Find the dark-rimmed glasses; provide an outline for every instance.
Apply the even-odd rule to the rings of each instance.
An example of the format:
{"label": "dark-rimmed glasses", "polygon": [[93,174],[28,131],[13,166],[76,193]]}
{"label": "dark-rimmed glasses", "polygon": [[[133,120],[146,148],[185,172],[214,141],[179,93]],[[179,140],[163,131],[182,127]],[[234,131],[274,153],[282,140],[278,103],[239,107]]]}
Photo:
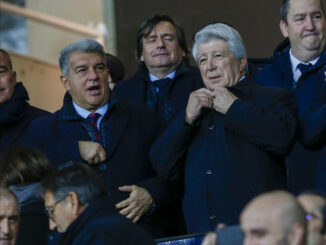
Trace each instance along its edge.
{"label": "dark-rimmed glasses", "polygon": [[56,205],[63,201],[67,196],[64,196],[64,197],[60,199],[53,204],[44,208],[44,213],[51,219],[55,218],[54,217],[54,213]]}

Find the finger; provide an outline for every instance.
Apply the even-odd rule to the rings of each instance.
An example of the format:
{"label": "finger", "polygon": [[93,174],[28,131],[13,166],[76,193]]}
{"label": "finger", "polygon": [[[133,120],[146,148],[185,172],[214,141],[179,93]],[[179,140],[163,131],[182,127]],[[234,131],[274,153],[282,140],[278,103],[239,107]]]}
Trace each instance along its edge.
{"label": "finger", "polygon": [[200,107],[204,107],[211,108],[213,103],[213,100],[212,99],[204,98],[200,98],[199,103]]}
{"label": "finger", "polygon": [[134,208],[126,217],[129,219],[133,220],[138,214],[138,210],[140,210],[138,208]]}
{"label": "finger", "polygon": [[136,215],[133,220],[134,223],[138,222],[141,216],[142,215]]}
{"label": "finger", "polygon": [[102,162],[106,160],[106,151],[102,148],[99,153],[99,161]]}
{"label": "finger", "polygon": [[130,205],[131,203],[131,201],[129,197],[128,199],[126,199],[120,202],[115,205],[117,209],[118,208],[119,209],[124,208]]}
{"label": "finger", "polygon": [[120,191],[128,192],[132,192],[134,188],[132,187],[134,186],[129,186],[131,185],[127,186],[124,186],[118,187]]}
{"label": "finger", "polygon": [[133,212],[134,212],[134,207],[133,207],[131,205],[127,206],[127,207],[120,210],[119,213],[125,216],[127,216]]}

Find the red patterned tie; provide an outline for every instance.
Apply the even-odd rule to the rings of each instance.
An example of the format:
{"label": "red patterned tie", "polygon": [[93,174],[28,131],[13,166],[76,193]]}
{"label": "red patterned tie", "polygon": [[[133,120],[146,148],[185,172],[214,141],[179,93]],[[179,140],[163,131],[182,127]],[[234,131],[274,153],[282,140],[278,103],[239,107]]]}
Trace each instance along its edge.
{"label": "red patterned tie", "polygon": [[92,126],[96,136],[96,141],[99,142],[100,142],[101,138],[100,133],[97,127],[97,121],[98,119],[101,115],[98,113],[91,113],[93,114],[89,114],[87,118],[90,122]]}

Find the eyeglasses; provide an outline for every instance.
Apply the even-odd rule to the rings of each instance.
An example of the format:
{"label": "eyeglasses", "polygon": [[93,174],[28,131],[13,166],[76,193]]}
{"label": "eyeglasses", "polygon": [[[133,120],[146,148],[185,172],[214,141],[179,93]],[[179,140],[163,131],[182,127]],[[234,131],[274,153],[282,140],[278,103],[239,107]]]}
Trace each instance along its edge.
{"label": "eyeglasses", "polygon": [[322,219],[323,218],[314,213],[307,213],[306,216],[306,220],[318,219]]}
{"label": "eyeglasses", "polygon": [[55,218],[54,217],[54,213],[56,205],[63,201],[67,196],[64,196],[64,197],[60,199],[53,204],[44,208],[44,213],[51,219]]}

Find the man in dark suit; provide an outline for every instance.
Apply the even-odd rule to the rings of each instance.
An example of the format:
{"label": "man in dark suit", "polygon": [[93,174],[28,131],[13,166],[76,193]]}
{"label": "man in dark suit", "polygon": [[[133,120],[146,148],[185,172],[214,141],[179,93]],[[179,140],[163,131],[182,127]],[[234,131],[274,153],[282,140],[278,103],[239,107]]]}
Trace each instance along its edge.
{"label": "man in dark suit", "polygon": [[59,243],[61,245],[86,245],[123,244],[134,244],[155,245],[153,239],[143,230],[138,226],[118,213],[111,202],[110,197],[106,197],[106,191],[105,186],[101,179],[91,168],[84,164],[72,165],[45,178],[42,183],[45,205],[49,218],[50,229],[57,230],[63,234]]}
{"label": "man in dark suit", "polygon": [[170,17],[164,14],[156,14],[142,24],[137,34],[137,60],[139,65],[139,69],[133,76],[118,84],[114,89],[114,93],[119,99],[123,99],[136,104],[144,104],[149,107],[160,113],[165,120],[169,122],[182,110],[186,107],[187,101],[190,93],[195,90],[203,86],[201,78],[198,69],[187,64],[187,58],[188,50],[183,29]]}
{"label": "man in dark suit", "polygon": [[10,56],[4,49],[0,49],[0,153],[11,147],[20,143],[31,121],[38,117],[49,115],[50,113],[41,109],[32,106],[28,103],[29,97],[27,92],[22,82],[16,82],[16,72],[14,71]]}
{"label": "man in dark suit", "polygon": [[284,157],[291,149],[295,139],[297,128],[297,107],[293,94],[280,88],[262,87],[246,76],[246,51],[239,33],[233,27],[220,23],[207,26],[196,33],[193,54],[201,72],[205,87],[191,93],[186,110],[177,117],[158,140],[154,144],[150,153],[151,159],[157,170],[171,180],[184,172],[185,176],[185,193],[183,203],[183,210],[188,232],[201,232],[215,229],[217,223],[223,223],[230,225],[238,223],[239,214],[247,202],[256,195],[269,190],[286,188],[286,175]]}
{"label": "man in dark suit", "polygon": [[105,179],[108,191],[112,200],[123,215],[142,225],[156,237],[164,236],[160,226],[165,222],[161,212],[169,201],[166,182],[157,175],[150,162],[147,154],[152,143],[158,134],[162,124],[153,112],[145,107],[125,104],[110,98],[110,93],[108,87],[108,72],[105,60],[105,54],[101,45],[95,41],[87,39],[82,39],[69,45],[61,52],[60,65],[62,73],[61,80],[67,91],[64,100],[63,107],[51,116],[33,122],[25,140],[25,144],[34,146],[44,153],[57,169],[83,161],[93,166]]}
{"label": "man in dark suit", "polygon": [[[280,87],[291,91],[295,94],[298,106],[300,120],[310,111],[310,106],[316,96],[316,92],[326,92],[325,88],[326,42],[326,24],[325,13],[322,0],[310,0],[306,1],[298,0],[282,0],[281,11],[280,29],[283,35],[286,39],[280,43],[274,52],[272,64],[266,67],[256,74],[255,79],[257,82],[263,85]],[[308,149],[320,149],[319,140],[320,136],[323,137],[324,132],[320,133],[319,129],[324,128],[325,115],[324,100],[322,97],[317,103],[314,109],[314,114],[312,119],[308,124],[303,127],[303,131],[308,130],[305,136],[300,133],[299,137],[303,138],[304,146],[298,141],[287,158],[288,188],[291,192],[297,194],[303,190],[317,188],[326,192],[325,179],[325,172],[326,164],[321,160],[321,151],[312,151]]]}

